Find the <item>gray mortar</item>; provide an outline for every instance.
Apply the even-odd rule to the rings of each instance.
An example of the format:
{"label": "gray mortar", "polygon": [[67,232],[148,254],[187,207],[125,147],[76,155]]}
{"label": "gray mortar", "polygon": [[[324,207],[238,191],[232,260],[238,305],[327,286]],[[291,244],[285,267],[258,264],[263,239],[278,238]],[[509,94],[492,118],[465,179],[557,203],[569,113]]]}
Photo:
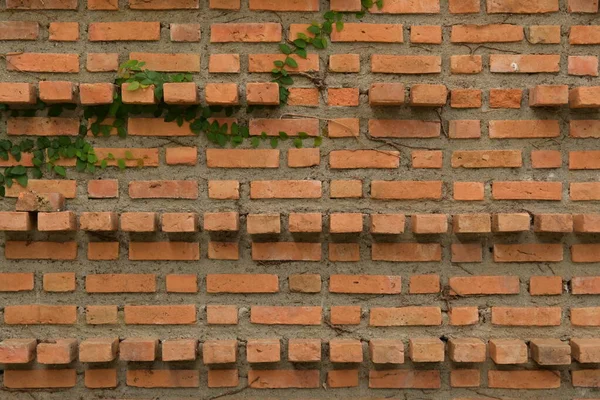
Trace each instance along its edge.
{"label": "gray mortar", "polygon": [[[282,113],[297,113],[326,118],[361,117],[361,139],[324,140],[321,166],[292,170],[287,167],[286,150],[291,144],[281,144],[281,168],[274,170],[207,170],[203,149],[208,145],[204,138],[175,138],[180,143],[199,146],[199,163],[195,166],[150,168],[106,171],[92,178],[115,178],[120,180],[119,200],[86,200],[86,182],[92,176],[69,171],[69,177],[78,181],[78,198],[68,201],[68,209],[75,211],[110,211],[203,212],[234,210],[241,214],[241,232],[228,238],[240,240],[240,261],[207,260],[206,248],[210,235],[204,232],[171,236],[163,233],[131,239],[201,241],[200,262],[131,262],[127,260],[128,235],[120,232],[113,236],[121,242],[119,261],[95,262],[86,260],[86,242],[104,240],[92,233],[78,232],[73,234],[5,233],[6,240],[78,240],[79,250],[78,261],[4,261],[0,271],[36,272],[36,291],[15,294],[0,293],[0,307],[17,304],[78,304],[79,324],[72,326],[0,326],[0,338],[19,337],[51,338],[108,336],[212,339],[282,338],[282,361],[287,359],[286,338],[354,338],[366,340],[381,337],[403,339],[408,352],[408,338],[428,336],[440,337],[521,338],[545,337],[564,338],[597,335],[597,329],[571,327],[567,317],[570,306],[598,306],[597,296],[529,296],[527,279],[532,275],[560,275],[567,281],[573,276],[598,275],[593,264],[572,264],[568,250],[561,263],[496,264],[489,249],[494,243],[559,242],[564,244],[598,242],[598,235],[537,236],[533,234],[413,237],[409,225],[403,235],[375,238],[382,241],[440,241],[444,249],[442,263],[396,263],[371,261],[367,217],[363,234],[343,237],[344,241],[360,242],[361,261],[356,263],[332,263],[327,260],[327,245],[323,246],[322,263],[296,262],[255,263],[250,254],[251,238],[245,232],[246,213],[282,213],[282,241],[298,239],[287,232],[287,215],[291,212],[323,212],[325,233],[311,237],[312,241],[341,241],[337,236],[327,234],[329,212],[398,213],[419,213],[527,212],[597,213],[598,202],[568,202],[568,181],[597,181],[597,171],[567,171],[568,150],[599,149],[597,141],[568,139],[568,119],[599,119],[599,112],[528,108],[527,90],[520,110],[490,110],[487,105],[489,88],[530,88],[539,84],[597,85],[599,79],[567,76],[567,55],[597,55],[600,46],[568,46],[568,25],[599,23],[597,15],[571,15],[566,12],[566,0],[561,0],[561,13],[542,15],[449,15],[445,0],[440,15],[365,15],[362,22],[403,23],[405,44],[335,43],[320,53],[320,76],[326,75],[327,87],[359,87],[362,95],[359,108],[324,108],[326,93],[322,93],[322,108],[286,107],[281,110],[256,112],[254,116],[276,117]],[[246,3],[240,12],[209,10],[207,0],[202,0],[199,11],[135,11],[127,9],[126,0],[120,0],[120,12],[87,11],[83,0],[78,11],[2,11],[2,20],[38,20],[42,27],[40,39],[34,42],[0,42],[0,54],[13,51],[82,53],[80,74],[30,74],[0,71],[0,81],[76,80],[82,82],[113,81],[114,73],[88,73],[85,69],[85,52],[120,52],[123,62],[130,51],[201,53],[201,72],[193,76],[202,89],[206,82],[238,82],[243,100],[246,82],[269,80],[269,74],[208,74],[208,53],[241,53],[242,72],[247,70],[247,53],[277,53],[277,44],[209,44],[211,22],[281,22],[285,25],[320,20],[321,13],[290,13],[250,12]],[[439,120],[435,110],[418,110],[407,107],[370,108],[366,91],[372,82],[402,82],[407,88],[416,83],[444,83],[450,88],[483,88],[483,109],[443,109],[444,126],[451,119],[482,119],[482,138],[477,140],[403,139],[396,143],[421,148],[436,148],[444,152],[444,170],[411,170],[409,147],[402,151],[399,170],[328,170],[326,154],[334,149],[379,147],[365,138],[368,118],[385,118]],[[490,74],[488,55],[500,52],[480,47],[475,54],[483,55],[484,71],[477,75],[450,75],[449,68],[450,54],[469,54],[468,47],[449,43],[452,24],[510,23],[519,25],[562,24],[562,42],[558,45],[531,45],[526,42],[488,45],[513,52],[562,54],[560,74]],[[415,365],[408,359],[398,368],[441,369],[442,390],[369,390],[367,383],[370,364],[365,345],[365,361],[360,366],[360,388],[329,390],[244,390],[230,399],[361,398],[433,399],[446,400],[464,397],[574,398],[598,391],[570,387],[568,368],[560,368],[563,383],[561,390],[519,391],[485,389],[488,369],[538,369],[534,362],[518,367],[495,366],[492,362],[457,366],[481,369],[481,388],[467,389],[449,388],[449,372],[454,363]],[[123,362],[112,363],[119,368],[119,387],[115,390],[86,390],[83,385],[83,364],[74,363],[79,375],[77,387],[68,391],[0,392],[1,400],[102,398],[207,399],[230,389],[207,389],[206,367],[198,360],[194,363],[152,364],[152,368],[186,368],[201,370],[200,389],[141,389],[126,387]],[[101,304],[164,304],[198,304],[198,324],[193,326],[93,326],[85,325],[84,305]],[[350,332],[338,333],[325,324],[315,327],[297,327],[250,325],[249,305],[322,305],[327,320],[330,306],[357,303],[364,309],[361,325],[344,327]],[[450,276],[472,275],[518,275],[521,280],[520,295],[453,298],[446,301],[442,295],[407,295],[410,274],[439,273],[444,284]],[[563,202],[492,201],[488,183],[484,202],[452,202],[451,181],[489,181],[499,180],[557,180],[563,182]],[[206,273],[278,273],[281,292],[275,295],[207,295],[204,286]],[[438,327],[368,328],[368,307],[429,305],[442,307],[444,324]],[[162,21],[161,42],[88,43],[86,26],[93,21]],[[369,199],[369,181],[378,179],[417,180],[445,180],[443,201],[376,201]],[[403,276],[402,295],[384,296],[329,294],[326,275],[333,274],[391,274]],[[84,276],[93,273],[155,273],[159,277],[157,294],[89,295],[84,292]],[[563,323],[558,327],[532,328],[492,327],[490,320],[490,306],[563,306]],[[561,137],[556,140],[489,140],[486,121],[508,119],[553,119],[561,120]],[[321,200],[249,200],[249,181],[274,179],[317,179],[324,182]],[[370,74],[369,54],[443,55],[443,73],[431,75],[398,75]],[[198,179],[200,191],[199,200],[129,200],[126,182],[149,179]],[[450,165],[452,151],[471,149],[523,149],[524,167],[517,169],[453,170]],[[231,328],[205,325],[205,304],[237,304],[240,308],[240,324]],[[41,290],[43,273],[77,271],[77,292],[69,294],[46,293]],[[197,294],[165,294],[164,276],[169,273],[198,273],[202,290]],[[207,179],[236,179],[241,181],[241,201],[218,201],[207,199]],[[82,39],[75,43],[48,43],[46,26],[53,21],[80,21]],[[484,261],[476,264],[450,263],[450,244],[457,242],[481,242],[484,247]],[[298,273],[323,273],[323,290],[318,294],[289,293],[287,276]],[[327,74],[328,55],[335,53],[361,53],[361,74]],[[329,181],[333,179],[363,179],[364,199],[329,199]],[[126,142],[116,138],[92,140],[102,147],[160,147],[163,162],[165,147],[177,146],[165,138],[129,137]],[[443,25],[444,44],[410,46],[409,29],[410,25]],[[477,326],[460,328],[448,325],[447,306],[479,306],[482,320]],[[534,170],[530,168],[529,151],[536,148],[562,151],[564,168],[557,170]],[[168,23],[201,23],[201,43],[170,43]],[[322,364],[292,365],[287,362],[257,368],[319,368],[325,380],[325,371],[332,369],[325,344]],[[248,364],[240,362],[240,387],[246,384]],[[297,76],[295,87],[311,87],[309,80]],[[2,210],[14,210],[14,199],[5,199]],[[133,363],[128,368],[150,368],[149,364]],[[239,359],[244,360],[244,347],[240,344]],[[322,0],[322,10],[328,10],[328,1]],[[583,368],[575,362],[571,368]]]}

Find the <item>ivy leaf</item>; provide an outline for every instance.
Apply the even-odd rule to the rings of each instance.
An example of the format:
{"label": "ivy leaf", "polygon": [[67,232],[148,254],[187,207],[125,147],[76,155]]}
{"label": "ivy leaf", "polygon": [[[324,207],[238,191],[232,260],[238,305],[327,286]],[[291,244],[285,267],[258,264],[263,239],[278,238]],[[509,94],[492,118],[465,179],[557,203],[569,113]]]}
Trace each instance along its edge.
{"label": "ivy leaf", "polygon": [[378,0],[374,3],[377,5],[378,9],[382,9],[383,7],[383,0]]}
{"label": "ivy leaf", "polygon": [[127,91],[134,91],[139,89],[140,87],[140,82],[136,81],[132,81],[134,82],[129,83],[127,87]]}
{"label": "ivy leaf", "polygon": [[320,147],[323,141],[323,137],[322,136],[318,136],[314,138],[314,147]]}
{"label": "ivy leaf", "polygon": [[292,53],[292,49],[286,44],[283,43],[279,45],[279,47],[280,51],[285,54],[288,55]]}
{"label": "ivy leaf", "polygon": [[23,187],[27,187],[28,183],[28,176],[26,175],[22,175],[15,178],[18,183]]}
{"label": "ivy leaf", "polygon": [[1,197],[5,197],[6,193],[6,190],[4,185],[1,185],[0,188],[0,195]]}
{"label": "ivy leaf", "polygon": [[86,168],[87,164],[87,162],[82,160],[78,158],[76,162],[76,171],[79,172],[84,172]]}
{"label": "ivy leaf", "polygon": [[61,166],[55,165],[53,168],[54,172],[60,176],[65,177],[66,177],[66,172],[65,168]]}
{"label": "ivy leaf", "polygon": [[289,66],[293,68],[297,68],[298,67],[298,63],[293,58],[289,57],[287,57],[285,61],[285,63]]}
{"label": "ivy leaf", "polygon": [[63,110],[63,108],[61,104],[55,104],[49,107],[47,115],[50,117],[57,117],[61,115]]}
{"label": "ivy leaf", "polygon": [[120,170],[124,170],[126,167],[126,163],[124,159],[118,159],[117,162],[118,167]]}
{"label": "ivy leaf", "polygon": [[251,140],[251,145],[253,148],[257,148],[260,144],[260,139],[257,137],[253,137]]}
{"label": "ivy leaf", "polygon": [[356,13],[355,14],[356,19],[360,19],[364,17],[365,15],[365,11],[361,11]]}
{"label": "ivy leaf", "polygon": [[344,26],[344,22],[342,21],[337,21],[336,24],[336,29],[339,33],[340,32],[343,30]]}
{"label": "ivy leaf", "polygon": [[282,131],[280,131],[279,134],[279,138],[282,140],[287,140],[289,137],[287,133]]}
{"label": "ivy leaf", "polygon": [[297,48],[295,52],[299,57],[306,59],[307,57],[307,53],[306,49],[301,48]]}
{"label": "ivy leaf", "polygon": [[298,135],[299,138],[304,139],[308,138],[310,136],[305,132],[299,132]]}
{"label": "ivy leaf", "polygon": [[32,168],[31,170],[31,174],[34,179],[38,179],[42,178],[43,174],[40,168]]}
{"label": "ivy leaf", "polygon": [[284,62],[280,60],[276,60],[275,62],[274,60],[274,65],[279,68],[282,68],[284,66]]}
{"label": "ivy leaf", "polygon": [[292,85],[294,84],[294,80],[290,77],[289,76],[285,76],[280,78],[280,82],[285,85]]}
{"label": "ivy leaf", "polygon": [[118,127],[117,130],[118,136],[121,138],[125,138],[127,136],[127,132],[125,128],[123,127]]}
{"label": "ivy leaf", "polygon": [[218,134],[217,135],[217,142],[219,146],[224,147],[225,147],[228,141],[228,136],[221,133],[220,133]]}
{"label": "ivy leaf", "polygon": [[278,139],[276,138],[271,138],[270,140],[270,144],[273,149],[277,148],[278,146]]}
{"label": "ivy leaf", "polygon": [[336,13],[333,11],[328,11],[323,15],[326,20],[331,21],[329,20],[334,20]]}
{"label": "ivy leaf", "polygon": [[306,48],[307,44],[307,42],[303,39],[300,38],[293,41],[293,42],[295,46],[302,49]]}
{"label": "ivy leaf", "polygon": [[315,35],[319,35],[321,32],[321,28],[318,26],[311,25],[311,26],[307,28],[307,31]]}
{"label": "ivy leaf", "polygon": [[101,161],[100,168],[102,169],[106,169],[108,165],[107,160],[105,159]]}
{"label": "ivy leaf", "polygon": [[134,157],[131,151],[126,151],[125,154],[125,158],[128,160],[133,160],[134,158]]}
{"label": "ivy leaf", "polygon": [[301,148],[303,147],[303,143],[301,139],[299,138],[295,138],[293,142],[293,143],[296,148]]}

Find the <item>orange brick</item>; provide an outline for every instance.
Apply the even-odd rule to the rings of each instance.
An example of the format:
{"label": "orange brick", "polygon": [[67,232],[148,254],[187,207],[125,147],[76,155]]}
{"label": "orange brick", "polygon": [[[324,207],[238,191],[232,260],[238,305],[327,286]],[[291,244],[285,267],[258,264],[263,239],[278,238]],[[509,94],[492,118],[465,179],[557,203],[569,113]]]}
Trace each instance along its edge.
{"label": "orange brick", "polygon": [[239,260],[239,247],[238,243],[234,242],[214,242],[212,241],[208,243],[208,259],[233,260]]}
{"label": "orange brick", "polygon": [[445,345],[439,338],[411,338],[409,341],[409,357],[414,362],[443,362],[445,358]]}
{"label": "orange brick", "polygon": [[441,71],[441,56],[435,56],[389,55],[383,54],[373,54],[371,57],[371,72],[375,73],[398,74],[439,74]]}
{"label": "orange brick", "polygon": [[332,306],[330,312],[330,322],[335,325],[356,325],[360,324],[361,316],[361,310],[360,306]]}
{"label": "orange brick", "polygon": [[198,343],[196,339],[173,339],[171,340],[166,340],[162,341],[162,360],[166,362],[177,361],[192,361],[196,360],[197,355]]}
{"label": "orange brick", "polygon": [[481,382],[480,381],[480,371],[476,369],[452,369],[450,376],[450,383],[451,387],[456,388],[454,387],[460,388],[479,387]]}
{"label": "orange brick", "polygon": [[160,39],[160,22],[146,22],[129,21],[125,22],[93,22],[88,25],[88,39],[93,42],[96,41],[156,41]]}
{"label": "orange brick", "polygon": [[450,13],[455,14],[480,13],[480,2],[476,0],[449,0],[449,9]]}
{"label": "orange brick", "polygon": [[124,308],[125,323],[131,325],[181,325],[194,324],[196,321],[196,305],[166,305],[144,306],[134,306],[126,305]]}
{"label": "orange brick", "polygon": [[84,373],[84,383],[86,388],[93,389],[97,389],[116,388],[118,385],[117,369],[86,369]]}
{"label": "orange brick", "polygon": [[527,363],[528,359],[528,352],[526,344],[523,340],[513,339],[493,339],[489,341],[489,347],[490,357],[495,363],[500,365],[513,364],[520,364]]}
{"label": "orange brick", "polygon": [[256,43],[277,42],[281,41],[282,35],[282,26],[278,23],[215,23],[211,25],[211,34],[210,39],[211,43],[222,43],[235,42]]}
{"label": "orange brick", "polygon": [[450,95],[450,104],[452,108],[457,108],[461,109],[470,108],[480,108],[482,105],[482,95],[481,90],[477,89],[452,89]]}
{"label": "orange brick", "polygon": [[[4,386],[9,389],[49,389],[72,388],[76,385],[77,379],[77,371],[74,369],[38,369],[36,370],[7,370],[4,374]],[[7,8],[9,5],[11,0],[7,1]]]}
{"label": "orange brick", "polygon": [[410,29],[410,39],[411,43],[432,44],[442,44],[442,27],[438,25],[412,25]]}
{"label": "orange brick", "polygon": [[371,339],[369,342],[369,353],[371,360],[374,364],[404,364],[404,345],[401,340],[391,339]]}
{"label": "orange brick", "polygon": [[214,388],[237,387],[239,384],[239,373],[237,369],[226,369],[222,370],[210,369],[208,371],[208,388]]}
{"label": "orange brick", "polygon": [[451,307],[449,313],[449,317],[450,325],[457,326],[461,326],[476,325],[479,321],[479,313],[477,307]]}
{"label": "orange brick", "polygon": [[71,292],[75,291],[76,285],[76,280],[75,273],[45,273],[43,277],[43,287],[44,291],[49,292]]}
{"label": "orange brick", "polygon": [[114,260],[118,259],[119,255],[119,242],[88,242],[88,248],[87,252],[89,260],[93,260],[97,261],[104,260]]}
{"label": "orange brick", "polygon": [[64,211],[60,212],[55,212],[47,213],[43,212],[38,214],[38,231],[49,231],[53,232],[60,231],[72,231],[77,230],[77,222],[76,215],[71,211]]}
{"label": "orange brick", "polygon": [[126,373],[126,384],[131,387],[148,388],[199,388],[199,371],[195,370],[183,370],[179,369],[175,370],[168,369],[158,370],[129,369]]}
{"label": "orange brick", "polygon": [[121,361],[138,362],[150,362],[155,360],[158,347],[158,339],[152,338],[127,338],[119,343],[119,358]]}
{"label": "orange brick", "polygon": [[219,105],[226,106],[235,105],[239,104],[239,98],[238,87],[237,83],[208,83],[205,87],[205,98],[206,102],[210,105]]}
{"label": "orange brick", "polygon": [[51,22],[49,26],[49,41],[65,41],[70,42],[79,40],[79,22]]}
{"label": "orange brick", "polygon": [[173,233],[178,232],[196,232],[198,229],[198,221],[197,214],[193,213],[163,213],[161,216],[161,227],[163,232],[169,232]]}
{"label": "orange brick", "polygon": [[290,275],[288,279],[290,292],[303,293],[320,293],[322,285],[321,278],[320,274],[293,274],[295,275]]}
{"label": "orange brick", "polygon": [[483,67],[482,56],[478,55],[452,55],[450,59],[450,68],[452,74],[477,74],[483,71]]}
{"label": "orange brick", "polygon": [[71,103],[75,101],[74,90],[74,83],[66,81],[40,81],[38,85],[39,91],[39,96],[41,100],[47,103]]}
{"label": "orange brick", "polygon": [[31,230],[33,226],[31,217],[29,213],[25,212],[0,212],[0,230],[5,231],[27,231]]}
{"label": "orange brick", "polygon": [[33,40],[37,40],[39,36],[39,23],[36,21],[2,21],[0,24],[0,40],[26,40],[30,41]]}
{"label": "orange brick", "polygon": [[507,24],[490,24],[486,25],[453,25],[451,33],[451,43],[487,43],[510,42],[521,42],[524,38],[524,32],[522,26]]}
{"label": "orange brick", "polygon": [[34,289],[34,273],[0,273],[0,292],[11,292],[30,291]]}
{"label": "orange brick", "polygon": [[529,27],[528,40],[531,44],[560,44],[561,40],[561,25],[534,25]]}
{"label": "orange brick", "polygon": [[534,217],[534,231],[542,233],[568,233],[573,231],[573,216],[570,214],[536,214]]}
{"label": "orange brick", "polygon": [[521,89],[490,89],[489,97],[490,107],[493,108],[502,108],[517,109],[521,107],[521,103],[523,90]]}
{"label": "orange brick", "polygon": [[208,293],[275,293],[279,292],[279,283],[277,275],[267,274],[208,274],[206,277],[206,287]]}
{"label": "orange brick", "polygon": [[481,121],[477,120],[450,120],[449,123],[449,128],[448,135],[450,139],[477,139],[481,137]]}
{"label": "orange brick", "polygon": [[600,214],[573,214],[574,230],[575,232],[584,233],[595,233],[600,232]]}
{"label": "orange brick", "polygon": [[440,200],[442,196],[442,181],[383,181],[373,180],[371,183],[371,198],[379,200]]}
{"label": "orange brick", "polygon": [[249,363],[266,363],[279,362],[281,359],[281,344],[279,339],[248,339],[246,346],[246,358]]}
{"label": "orange brick", "polygon": [[240,58],[239,54],[211,54],[209,60],[209,73],[240,73]]}
{"label": "orange brick", "polygon": [[288,344],[288,358],[290,362],[317,362],[321,361],[321,339],[289,339]]}
{"label": "orange brick", "polygon": [[334,54],[329,56],[329,71],[339,73],[360,73],[360,55],[356,54]]}
{"label": "orange brick", "polygon": [[492,325],[513,326],[556,326],[560,325],[562,312],[560,307],[492,307]]}
{"label": "orange brick", "polygon": [[171,41],[176,42],[199,42],[201,34],[200,29],[200,24],[188,23],[170,23],[170,37]]}
{"label": "orange brick", "polygon": [[87,53],[86,66],[86,70],[89,72],[112,72],[118,70],[119,62],[119,57],[118,53]]}
{"label": "orange brick", "polygon": [[558,339],[548,338],[550,339],[531,339],[530,346],[532,359],[540,365],[571,365],[571,348],[569,344]]}
{"label": "orange brick", "polygon": [[208,340],[203,343],[202,350],[203,360],[204,364],[227,364],[236,362],[237,358],[237,348],[238,344],[236,340]]}
{"label": "orange brick", "polygon": [[442,151],[432,150],[414,150],[411,152],[412,166],[413,168],[430,169],[442,169],[443,155]]}
{"label": "orange brick", "polygon": [[490,214],[459,214],[457,215],[453,215],[453,232],[456,233],[464,234],[487,233],[491,232],[491,218]]}
{"label": "orange brick", "polygon": [[6,68],[8,71],[31,72],[66,73],[79,73],[79,54],[53,53],[13,53],[6,56]]}
{"label": "orange brick", "polygon": [[359,198],[363,197],[362,181],[358,180],[332,180],[330,183],[330,198]]}
{"label": "orange brick", "polygon": [[130,0],[130,8],[134,9],[145,10],[161,10],[184,9],[199,9],[199,0]]}
{"label": "orange brick", "polygon": [[329,358],[332,363],[361,363],[363,360],[363,352],[361,340],[349,339],[332,339],[329,343]]}
{"label": "orange brick", "polygon": [[522,55],[490,54],[490,71],[493,73],[556,73],[560,71],[560,55],[558,54],[530,55],[532,54]]}
{"label": "orange brick", "polygon": [[116,305],[90,305],[86,307],[86,323],[92,325],[96,325],[117,324],[118,320],[118,310]]}
{"label": "orange brick", "polygon": [[563,260],[563,250],[562,245],[558,244],[496,244],[494,247],[494,261],[497,262],[558,262]]}
{"label": "orange brick", "polygon": [[495,200],[535,200],[558,201],[562,199],[562,182],[508,181],[494,181],[492,184],[492,198]]}
{"label": "orange brick", "polygon": [[401,214],[371,214],[371,220],[370,229],[371,233],[376,234],[400,234],[404,232],[405,228],[405,216]]}
{"label": "orange brick", "polygon": [[120,215],[120,230],[127,232],[153,232],[157,231],[158,224],[157,219],[157,214],[153,212],[127,212]]}
{"label": "orange brick", "polygon": [[111,83],[105,83],[83,84],[83,83],[79,85],[79,89],[80,103],[83,105],[97,105],[110,104],[113,102],[115,91],[115,85]]}
{"label": "orange brick", "polygon": [[328,93],[327,101],[329,106],[336,106],[355,107],[359,105],[359,88],[329,88],[327,93]]}
{"label": "orange brick", "polygon": [[439,307],[430,307],[408,306],[409,307],[387,308],[376,307],[371,308],[369,326],[378,326],[382,327],[391,326],[436,326],[441,325],[441,311]]}
{"label": "orange brick", "polygon": [[572,355],[574,359],[581,363],[595,363],[599,362],[600,358],[600,341],[595,338],[571,338],[570,343],[571,347]]}
{"label": "orange brick", "polygon": [[189,53],[147,53],[131,52],[129,56],[129,60],[137,60],[146,63],[144,68],[155,71],[164,72],[200,72],[200,58],[199,54]]}
{"label": "orange brick", "polygon": [[322,317],[322,308],[316,306],[312,307],[292,306],[252,306],[250,321],[253,324],[278,325],[320,325]]}
{"label": "orange brick", "polygon": [[204,213],[204,231],[239,231],[239,214],[235,212],[223,212],[221,213]]}
{"label": "orange brick", "polygon": [[416,214],[411,217],[412,229],[415,234],[437,234],[446,233],[448,229],[448,225],[447,216],[442,214]]}
{"label": "orange brick", "polygon": [[36,339],[4,339],[0,344],[0,361],[4,364],[26,364],[33,360],[35,355],[35,351],[37,343]]}
{"label": "orange brick", "polygon": [[481,339],[473,338],[451,338],[448,342],[448,348],[449,358],[454,362],[463,362],[478,363],[485,362],[487,354],[486,344]]}
{"label": "orange brick", "polygon": [[447,100],[448,91],[445,85],[417,84],[410,87],[410,98],[409,102],[411,106],[436,107],[441,107],[445,105]]}
{"label": "orange brick", "polygon": [[454,200],[461,201],[479,201],[484,200],[484,190],[485,190],[483,182],[453,182],[453,196]]}
{"label": "orange brick", "polygon": [[482,262],[483,258],[482,253],[482,248],[481,244],[477,243],[473,243],[457,244],[456,243],[451,245],[451,262],[458,263],[477,263]]}
{"label": "orange brick", "polygon": [[87,5],[89,10],[118,10],[118,0],[88,0]]}
{"label": "orange brick", "polygon": [[280,101],[279,90],[279,84],[272,82],[267,83],[246,83],[246,98],[247,104],[252,105],[279,105]]}
{"label": "orange brick", "polygon": [[330,275],[329,287],[330,293],[343,293],[366,294],[399,294],[401,291],[401,276],[374,275]]}
{"label": "orange brick", "polygon": [[409,283],[409,294],[421,294],[440,293],[440,279],[439,275],[433,274],[427,275],[411,275]]}
{"label": "orange brick", "polygon": [[597,56],[568,56],[568,74],[576,76],[598,76],[598,66],[599,64]]}
{"label": "orange brick", "polygon": [[194,274],[168,274],[166,277],[166,291],[169,293],[197,293],[198,289],[197,276]]}
{"label": "orange brick", "polygon": [[207,305],[207,323],[210,325],[238,325],[238,311],[237,306],[217,305]]}
{"label": "orange brick", "polygon": [[119,344],[119,339],[115,337],[101,337],[97,338],[88,338],[79,343],[79,362],[111,362],[116,358]]}
{"label": "orange brick", "polygon": [[568,104],[569,100],[569,91],[567,85],[539,85],[529,91],[529,103],[530,107],[554,107]]}

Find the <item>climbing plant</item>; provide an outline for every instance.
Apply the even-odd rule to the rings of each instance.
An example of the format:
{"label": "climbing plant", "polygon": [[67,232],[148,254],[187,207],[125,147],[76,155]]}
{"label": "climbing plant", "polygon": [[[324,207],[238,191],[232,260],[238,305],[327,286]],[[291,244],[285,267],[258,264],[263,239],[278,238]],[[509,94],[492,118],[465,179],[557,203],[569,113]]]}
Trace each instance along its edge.
{"label": "climbing plant", "polygon": [[[125,153],[126,159],[119,159],[109,153],[106,158],[99,160],[91,143],[86,140],[89,131],[94,136],[110,136],[114,129],[121,138],[127,137],[127,117],[134,115],[150,115],[181,126],[188,122],[191,132],[197,135],[204,134],[209,141],[219,146],[240,146],[247,138],[253,148],[259,147],[262,142],[268,142],[271,147],[276,148],[280,141],[292,140],[295,147],[301,148],[310,137],[306,132],[295,132],[293,136],[287,132],[280,131],[277,136],[270,136],[265,132],[251,137],[248,126],[236,123],[219,123],[215,117],[224,115],[228,117],[233,116],[239,107],[190,105],[186,106],[167,104],[163,101],[164,83],[194,82],[192,73],[165,74],[145,68],[146,63],[136,60],[128,60],[120,66],[114,83],[119,89],[126,83],[126,90],[134,91],[153,87],[157,103],[152,105],[124,104],[121,90],[116,90],[112,104],[84,107],[78,138],[63,136],[52,139],[41,137],[34,141],[27,138],[16,144],[9,140],[0,140],[0,159],[7,161],[11,158],[20,163],[26,153],[29,161],[20,165],[6,167],[0,175],[0,196],[5,196],[6,188],[10,188],[15,182],[25,187],[30,176],[37,179],[48,173],[66,177],[65,165],[72,165],[64,160],[74,160],[76,171],[94,173],[98,168],[103,169],[113,160],[120,169],[126,168],[126,160],[135,159],[130,151]],[[312,22],[305,33],[298,33],[297,37],[279,45],[279,50],[284,57],[275,61],[271,73],[273,82],[277,83],[279,88],[280,106],[286,105],[290,94],[289,87],[294,84],[294,69],[299,66],[293,54],[306,60],[310,47],[318,50],[327,48],[333,30],[342,31],[344,27],[344,17],[347,13],[329,11],[324,13],[322,22]],[[76,110],[76,104],[46,104],[39,100],[34,107],[24,110],[12,109],[4,104],[0,104],[0,112],[8,113],[14,117],[32,117],[44,109],[48,117],[60,116],[64,110]],[[383,0],[361,0],[362,10],[355,15],[361,19],[373,6],[383,7]],[[314,147],[322,144],[322,136],[312,137]],[[263,107],[252,106],[247,109],[248,113]],[[138,160],[137,165],[142,166],[144,160]]]}

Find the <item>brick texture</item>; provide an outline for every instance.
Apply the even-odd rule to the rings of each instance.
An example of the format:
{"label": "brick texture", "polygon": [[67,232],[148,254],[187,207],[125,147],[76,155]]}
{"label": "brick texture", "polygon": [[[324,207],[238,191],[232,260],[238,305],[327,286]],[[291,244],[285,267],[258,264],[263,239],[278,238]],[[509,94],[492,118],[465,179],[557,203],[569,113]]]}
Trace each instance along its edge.
{"label": "brick texture", "polygon": [[[110,107],[118,90],[133,109],[164,103],[183,108],[196,104],[235,107],[234,116],[216,110],[219,123],[248,125],[250,137],[309,136],[302,149],[282,140],[277,147],[243,145],[223,148],[191,133],[188,121],[168,122],[145,111],[124,121],[130,137],[91,138],[98,158],[127,158],[122,173],[116,160],[107,160],[108,169],[91,174],[77,173],[73,158],[57,161],[68,170],[68,179],[51,175],[8,187],[0,208],[0,230],[3,236],[0,259],[0,398],[230,398],[298,400],[407,398],[469,400],[524,398],[589,399],[600,387],[600,270],[600,181],[600,69],[600,9],[598,0],[384,0],[356,18],[367,0],[0,0],[0,109],[0,138],[15,141],[78,136],[82,106]],[[330,11],[343,13],[344,27],[334,25],[326,49],[309,48],[305,58],[293,53],[288,71],[294,80],[286,106],[278,109],[282,94],[269,75],[275,64],[286,61],[277,46],[302,34],[312,36],[310,22]],[[152,87],[131,92],[112,83],[121,62],[133,59],[146,62],[145,68],[166,73],[190,73],[194,82],[169,82],[160,100]],[[35,166],[32,154],[0,156],[0,167]],[[78,106],[57,116],[45,112],[29,115],[38,102]],[[320,149],[309,146],[315,136],[324,136]]]}

